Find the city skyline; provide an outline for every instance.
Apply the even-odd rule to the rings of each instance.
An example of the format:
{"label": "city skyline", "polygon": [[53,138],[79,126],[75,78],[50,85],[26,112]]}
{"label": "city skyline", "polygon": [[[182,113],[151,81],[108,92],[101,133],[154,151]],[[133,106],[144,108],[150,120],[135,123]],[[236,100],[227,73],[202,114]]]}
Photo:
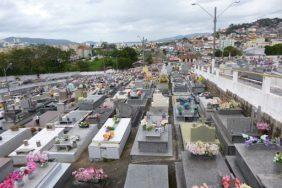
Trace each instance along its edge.
{"label": "city skyline", "polygon": [[[152,1],[122,0],[118,1],[108,0],[83,0],[78,3],[73,0],[63,0],[55,3],[50,0],[18,0],[16,3],[10,0],[0,1],[0,38],[11,37],[9,36],[22,37],[47,38],[58,39],[66,39],[77,42],[92,41],[124,42],[131,41],[138,41],[137,35],[144,36],[150,40],[155,40],[172,36],[207,32],[212,33],[212,21],[210,17],[198,7],[190,5],[197,1],[212,14],[214,6],[217,6],[219,15],[233,0],[220,1],[216,0],[209,1],[203,0],[194,1],[184,0],[164,1],[158,0]],[[235,5],[218,18],[218,28],[228,27],[231,24],[250,22],[266,17],[281,17],[282,10],[278,8],[280,4],[279,0],[242,0],[240,3]]]}

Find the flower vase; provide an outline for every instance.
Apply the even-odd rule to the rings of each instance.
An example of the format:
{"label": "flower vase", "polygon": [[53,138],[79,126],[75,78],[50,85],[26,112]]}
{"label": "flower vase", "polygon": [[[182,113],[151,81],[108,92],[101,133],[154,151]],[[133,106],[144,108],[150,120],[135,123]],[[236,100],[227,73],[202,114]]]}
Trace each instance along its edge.
{"label": "flower vase", "polygon": [[89,182],[84,182],[75,180],[73,183],[76,187],[81,187],[79,188],[86,187],[84,188],[89,187]]}
{"label": "flower vase", "polygon": [[35,173],[34,172],[30,172],[32,173],[28,174],[28,179],[30,180],[34,179]]}
{"label": "flower vase", "polygon": [[79,187],[87,187],[91,186],[92,188],[91,184],[98,184],[102,181],[98,179],[93,179],[93,180],[85,182],[76,180],[72,183],[75,183],[73,184]]}
{"label": "flower vase", "polygon": [[183,112],[182,110],[178,110],[180,116],[182,116]]}
{"label": "flower vase", "polygon": [[100,182],[100,180],[98,179],[93,179],[91,182],[95,184],[101,183]]}
{"label": "flower vase", "polygon": [[260,136],[265,135],[269,134],[268,133],[268,131],[266,130],[258,130]]}
{"label": "flower vase", "polygon": [[24,182],[22,179],[21,180],[17,180],[16,183],[17,186],[19,187],[23,187],[25,183]]}
{"label": "flower vase", "polygon": [[191,157],[192,159],[203,160],[212,160],[216,158],[216,155],[210,155],[212,156],[208,155],[196,155],[191,153]]}

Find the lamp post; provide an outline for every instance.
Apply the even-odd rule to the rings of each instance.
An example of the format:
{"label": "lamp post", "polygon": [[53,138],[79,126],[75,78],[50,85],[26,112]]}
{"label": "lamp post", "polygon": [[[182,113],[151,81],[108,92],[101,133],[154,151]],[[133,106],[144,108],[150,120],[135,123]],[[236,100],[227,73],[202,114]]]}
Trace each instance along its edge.
{"label": "lamp post", "polygon": [[3,68],[3,72],[6,80],[6,86],[8,90],[9,96],[10,94],[10,90],[7,76],[7,71],[12,65],[12,63],[9,63],[6,68]]}
{"label": "lamp post", "polygon": [[225,11],[235,4],[237,4],[241,1],[234,1],[230,4],[217,16],[217,7],[214,7],[214,13],[213,15],[210,13],[202,6],[198,3],[192,3],[193,6],[197,5],[198,6],[204,11],[212,18],[213,18],[213,59],[215,59],[215,48],[216,38],[215,40],[216,36],[216,30],[217,18],[221,16]]}
{"label": "lamp post", "polygon": [[116,68],[116,72],[118,72],[118,67],[117,56],[117,54],[115,58]]}
{"label": "lamp post", "polygon": [[147,39],[144,38],[146,37],[142,37],[142,38],[138,35],[137,37],[141,40],[142,44],[142,50],[143,62],[145,65],[145,46]]}

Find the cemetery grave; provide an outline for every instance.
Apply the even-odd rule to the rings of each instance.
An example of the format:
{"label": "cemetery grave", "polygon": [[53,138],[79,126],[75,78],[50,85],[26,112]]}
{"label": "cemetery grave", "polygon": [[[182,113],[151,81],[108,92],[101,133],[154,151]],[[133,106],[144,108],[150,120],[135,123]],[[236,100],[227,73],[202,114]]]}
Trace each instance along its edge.
{"label": "cemetery grave", "polygon": [[10,129],[0,134],[0,157],[4,157],[7,156],[18,147],[22,144],[24,140],[31,138],[32,136],[30,129],[24,128],[19,128],[15,130],[12,130]]}
{"label": "cemetery grave", "polygon": [[[200,76],[191,74],[187,64],[179,63],[168,63],[168,65],[159,64],[135,68],[125,71],[97,74],[85,73],[72,76],[64,83],[46,87],[40,96],[33,95],[33,101],[44,102],[45,98],[50,98],[55,108],[42,114],[37,112],[41,107],[35,110],[35,114],[29,113],[24,114],[18,106],[13,109],[14,100],[8,104],[10,113],[9,120],[25,115],[26,122],[21,124],[27,128],[19,128],[11,121],[5,124],[6,129],[10,127],[15,130],[5,130],[0,136],[0,157],[8,157],[0,160],[0,184],[9,179],[8,173],[18,173],[20,169],[29,169],[31,173],[14,182],[15,187],[66,187],[172,187],[180,188],[206,185],[210,187],[222,187],[224,183],[229,182],[234,186],[235,182],[245,183],[253,187],[279,187],[281,183],[281,166],[279,162],[281,149],[277,139],[275,144],[269,137],[263,136],[264,141],[254,143],[256,139],[252,137],[271,132],[258,129],[270,126],[260,118],[255,121],[255,116],[249,117],[244,116],[242,112],[245,108],[241,108],[233,101],[223,102],[209,93],[205,93],[205,79]],[[98,180],[93,177],[88,180],[79,179],[75,174],[89,170],[98,169],[102,179]],[[23,138],[21,134],[16,134],[22,130],[29,132],[28,138]],[[40,126],[35,126],[36,114],[40,115]],[[31,136],[29,127],[38,129]],[[247,134],[252,140],[247,140],[243,133]],[[211,117],[214,122],[207,121]],[[36,168],[35,172],[28,168]],[[247,147],[243,142],[250,143]],[[25,109],[29,109],[27,102]],[[266,147],[263,143],[270,143]]]}
{"label": "cemetery grave", "polygon": [[117,118],[118,120],[117,121],[112,118],[109,118],[101,128],[94,138],[93,138],[91,143],[88,147],[89,155],[89,159],[92,160],[101,160],[102,158],[111,159],[119,159],[124,147],[130,133],[131,127],[131,119],[129,118]]}
{"label": "cemetery grave", "polygon": [[244,142],[244,138],[242,137],[242,133],[254,135],[257,134],[253,131],[250,117],[246,117],[241,113],[239,113],[235,114],[233,110],[231,113],[232,114],[228,114],[226,109],[225,111],[222,115],[220,111],[213,113],[212,118],[215,124],[217,135],[220,141],[223,145],[223,150],[225,154],[229,155],[233,155],[235,154],[235,150],[234,143],[240,143]]}

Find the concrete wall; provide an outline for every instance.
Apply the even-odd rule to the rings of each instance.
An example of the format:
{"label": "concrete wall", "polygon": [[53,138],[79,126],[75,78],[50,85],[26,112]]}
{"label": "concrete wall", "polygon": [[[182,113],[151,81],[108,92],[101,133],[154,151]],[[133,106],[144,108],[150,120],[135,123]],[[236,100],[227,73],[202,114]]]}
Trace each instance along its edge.
{"label": "concrete wall", "polygon": [[[214,84],[221,90],[225,92],[229,92],[248,102],[250,104],[256,107],[261,106],[262,112],[267,114],[277,121],[282,122],[282,96],[277,95],[270,92],[270,88],[273,83],[278,83],[272,80],[274,79],[266,76],[263,80],[262,89],[259,89],[243,83],[238,83],[238,72],[234,71],[232,79],[228,79],[219,75],[219,70],[215,68],[214,70],[215,74],[211,74],[203,71],[203,68],[197,67],[194,71],[196,74],[204,76],[206,79]],[[273,85],[279,85],[275,84]]]}

